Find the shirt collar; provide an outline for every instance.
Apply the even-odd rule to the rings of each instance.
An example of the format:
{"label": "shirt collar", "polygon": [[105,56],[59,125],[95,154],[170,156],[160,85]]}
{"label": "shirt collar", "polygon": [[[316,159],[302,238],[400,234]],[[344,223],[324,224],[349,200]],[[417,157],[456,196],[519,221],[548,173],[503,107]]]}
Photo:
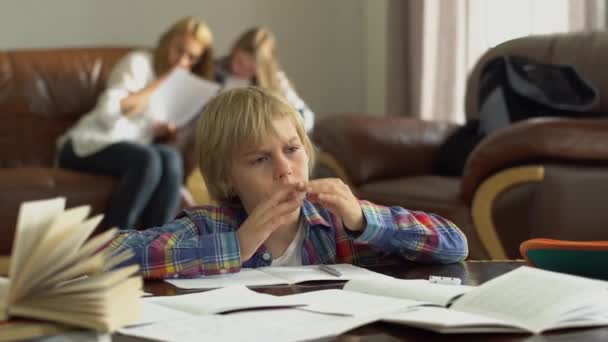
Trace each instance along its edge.
{"label": "shirt collar", "polygon": [[327,221],[321,214],[316,206],[311,202],[305,199],[302,206],[301,211],[301,215],[304,220],[308,225],[310,227],[317,226],[321,226],[325,228],[331,228],[331,225]]}

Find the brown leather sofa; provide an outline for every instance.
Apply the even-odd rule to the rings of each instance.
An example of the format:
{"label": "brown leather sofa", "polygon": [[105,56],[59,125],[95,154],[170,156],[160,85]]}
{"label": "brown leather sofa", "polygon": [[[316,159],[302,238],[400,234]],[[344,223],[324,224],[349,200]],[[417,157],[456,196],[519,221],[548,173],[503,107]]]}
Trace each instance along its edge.
{"label": "brown leather sofa", "polygon": [[[604,119],[567,119],[547,118],[528,120],[498,131],[484,139],[468,157],[462,178],[444,177],[435,174],[433,166],[439,145],[457,126],[449,124],[423,121],[409,117],[380,117],[350,114],[341,114],[318,120],[312,137],[323,152],[320,162],[333,168],[337,174],[350,184],[359,196],[379,203],[438,213],[452,220],[465,232],[469,241],[470,259],[492,259],[519,258],[519,243],[536,236],[576,240],[608,240],[608,211],[605,200],[608,189],[608,122]],[[466,93],[466,114],[470,119],[478,115],[477,94],[480,69],[488,59],[505,54],[520,55],[546,62],[572,65],[603,93],[608,91],[608,69],[603,66],[608,58],[608,33],[578,33],[525,37],[504,43],[488,51],[479,61],[469,76]],[[608,112],[608,97],[602,96],[594,113]]]}
{"label": "brown leather sofa", "polygon": [[[24,201],[65,195],[68,207],[90,203],[94,213],[102,213],[108,207],[116,180],[110,177],[82,173],[54,167],[55,140],[81,116],[93,108],[115,62],[132,48],[124,47],[101,47],[97,48],[76,48],[3,51],[0,55],[0,255],[10,254],[19,204]],[[194,167],[194,154],[189,152],[193,147],[192,131],[187,129],[178,133],[174,143],[183,151],[186,175]]]}

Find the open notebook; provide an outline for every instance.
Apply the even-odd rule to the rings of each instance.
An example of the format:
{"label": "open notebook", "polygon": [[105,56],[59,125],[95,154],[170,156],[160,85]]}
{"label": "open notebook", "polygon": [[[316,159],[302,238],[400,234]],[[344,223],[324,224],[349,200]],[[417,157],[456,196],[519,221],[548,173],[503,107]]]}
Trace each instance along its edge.
{"label": "open notebook", "polygon": [[541,333],[545,331],[575,327],[599,326],[608,325],[608,283],[600,281],[523,266],[487,282],[478,287],[461,292],[455,289],[449,289],[450,285],[444,285],[445,288],[427,285],[419,287],[403,280],[395,280],[380,282],[359,279],[346,283],[344,290],[423,301],[435,306],[415,306],[383,316],[381,320],[446,333],[497,332],[522,332]]}
{"label": "open notebook", "polygon": [[349,264],[336,264],[331,266],[340,272],[341,276],[332,275],[322,270],[316,265],[305,266],[281,267],[265,267],[253,269],[245,268],[235,273],[216,275],[190,279],[170,279],[164,280],[181,289],[210,289],[234,285],[252,286],[286,285],[312,281],[345,281],[358,278],[373,278],[378,280],[393,279],[392,277]]}

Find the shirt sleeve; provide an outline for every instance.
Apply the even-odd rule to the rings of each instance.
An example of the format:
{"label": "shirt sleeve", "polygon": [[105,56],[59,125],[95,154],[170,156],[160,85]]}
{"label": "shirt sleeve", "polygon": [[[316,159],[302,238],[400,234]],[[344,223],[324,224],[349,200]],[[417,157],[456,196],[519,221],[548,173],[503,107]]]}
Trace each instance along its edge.
{"label": "shirt sleeve", "polygon": [[111,128],[120,120],[126,118],[121,109],[121,101],[131,93],[136,92],[141,90],[155,78],[152,65],[152,58],[149,53],[141,52],[133,52],[128,54],[119,61],[112,70],[108,79],[107,87],[98,100],[95,112],[100,122]]}
{"label": "shirt sleeve", "polygon": [[464,260],[468,254],[468,247],[465,235],[451,222],[437,215],[416,211],[410,211],[400,207],[387,207],[378,205],[365,201],[360,202],[366,222],[366,226],[362,233],[354,239],[355,243],[367,244],[377,250],[402,257],[411,261],[434,263],[452,263]]}
{"label": "shirt sleeve", "polygon": [[108,248],[121,251],[129,247],[134,253],[135,262],[139,264],[142,274],[146,278],[164,278],[189,277],[227,273],[238,272],[241,266],[240,257],[240,248],[237,235],[234,231],[209,233],[200,233],[197,227],[189,217],[182,217],[162,226],[141,231],[131,230],[124,230],[111,242]]}
{"label": "shirt sleeve", "polygon": [[279,71],[277,75],[278,80],[282,90],[287,100],[302,116],[304,123],[305,130],[309,132],[313,129],[315,116],[314,113],[307,105],[299,96],[294,89],[283,71]]}

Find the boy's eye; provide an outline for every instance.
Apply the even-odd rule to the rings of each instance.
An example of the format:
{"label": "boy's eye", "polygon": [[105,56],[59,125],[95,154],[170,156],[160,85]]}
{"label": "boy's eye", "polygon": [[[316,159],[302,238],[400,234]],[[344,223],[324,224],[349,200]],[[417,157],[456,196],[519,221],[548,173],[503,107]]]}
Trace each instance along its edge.
{"label": "boy's eye", "polygon": [[290,153],[293,153],[299,150],[301,148],[298,146],[292,146],[288,147],[287,151]]}
{"label": "boy's eye", "polygon": [[269,159],[268,158],[267,156],[263,156],[263,157],[256,158],[250,162],[252,163],[250,164],[259,164],[264,162]]}

